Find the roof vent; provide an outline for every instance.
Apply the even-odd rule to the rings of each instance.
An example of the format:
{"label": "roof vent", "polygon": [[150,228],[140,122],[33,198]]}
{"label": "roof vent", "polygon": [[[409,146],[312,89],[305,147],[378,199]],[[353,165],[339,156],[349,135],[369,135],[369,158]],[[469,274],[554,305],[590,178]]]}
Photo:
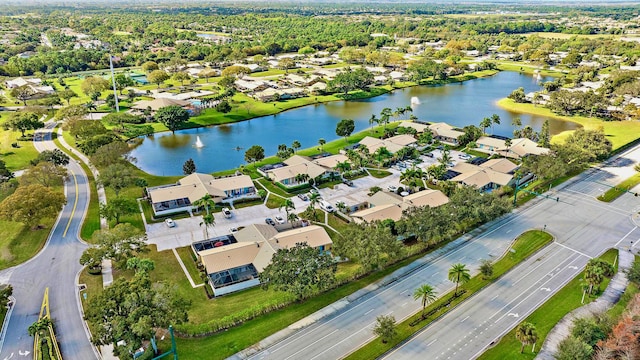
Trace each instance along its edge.
{"label": "roof vent", "polygon": [[257,242],[255,243],[258,248],[260,247],[260,244]]}

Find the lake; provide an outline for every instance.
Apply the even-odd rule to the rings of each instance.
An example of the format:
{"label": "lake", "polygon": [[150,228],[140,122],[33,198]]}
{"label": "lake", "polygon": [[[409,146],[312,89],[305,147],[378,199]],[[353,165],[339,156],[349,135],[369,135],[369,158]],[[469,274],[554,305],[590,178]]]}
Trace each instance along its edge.
{"label": "lake", "polygon": [[[164,132],[148,137],[130,154],[138,159],[136,165],[146,172],[156,175],[181,175],[183,162],[192,157],[199,172],[209,173],[234,168],[244,163],[244,151],[253,145],[262,145],[267,156],[276,154],[278,144],[290,144],[297,139],[304,148],[316,146],[320,137],[329,141],[339,138],[335,133],[336,122],[345,118],[355,119],[356,132],[369,127],[368,120],[372,114],[379,114],[384,107],[393,108],[410,106],[412,97],[417,97],[420,103],[413,106],[413,113],[420,121],[443,122],[459,127],[473,124],[477,126],[483,118],[497,113],[501,119],[501,124],[494,127],[493,132],[498,135],[512,136],[511,120],[518,115],[524,125],[530,125],[538,132],[546,118],[542,117],[505,111],[496,105],[496,101],[509,95],[515,88],[522,87],[528,92],[539,90],[540,86],[532,76],[504,71],[491,77],[438,86],[418,86],[397,90],[374,98],[350,101],[339,101],[297,108],[274,115],[261,117],[237,123],[178,131],[174,134]],[[549,119],[551,133],[555,134],[580,127],[575,123]],[[193,147],[199,136],[205,147],[199,148]]]}

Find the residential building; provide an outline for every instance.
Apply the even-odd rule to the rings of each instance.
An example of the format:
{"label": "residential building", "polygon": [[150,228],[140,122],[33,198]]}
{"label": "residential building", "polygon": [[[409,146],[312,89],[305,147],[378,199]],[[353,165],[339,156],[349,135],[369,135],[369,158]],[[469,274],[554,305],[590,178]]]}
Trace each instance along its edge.
{"label": "residential building", "polygon": [[398,135],[385,139],[380,139],[367,136],[360,141],[359,144],[366,147],[369,151],[370,155],[380,148],[384,147],[393,154],[397,152],[401,149],[407,146],[413,146],[417,144],[417,140],[411,135],[405,134]]}
{"label": "residential building", "polygon": [[264,224],[252,224],[234,234],[234,243],[218,242],[214,239],[214,246],[199,251],[196,242],[193,247],[199,259],[206,269],[209,283],[213,289],[215,297],[251,287],[260,284],[259,274],[269,265],[273,256],[278,250],[291,248],[300,243],[305,243],[323,253],[330,253],[332,241],[324,228],[314,225],[278,232],[273,226]]}
{"label": "residential building", "polygon": [[338,173],[335,169],[338,163],[348,161],[348,158],[342,154],[333,155],[316,158],[312,158],[304,156],[295,155],[283,162],[285,166],[275,167],[261,173],[272,180],[281,184],[286,187],[294,187],[306,183],[310,180],[320,177],[325,178]]}
{"label": "residential building", "polygon": [[446,123],[442,122],[440,123],[434,123],[429,125],[429,128],[432,132],[434,136],[434,139],[446,144],[457,146],[458,144],[458,138],[462,135],[464,135],[464,132],[457,130],[452,126]]}
{"label": "residential building", "polygon": [[506,186],[511,184],[513,179],[513,173],[519,167],[507,159],[494,159],[485,162],[479,165],[475,165],[468,163],[461,162],[455,165],[451,170],[459,175],[452,178],[451,181],[457,182],[463,185],[476,187],[481,191],[491,191],[501,186]]}
{"label": "residential building", "polygon": [[355,223],[368,223],[389,219],[396,221],[400,220],[404,211],[411,208],[432,207],[437,207],[445,204],[449,202],[448,198],[445,194],[438,190],[427,189],[403,197],[391,192],[380,191],[373,195],[369,199],[369,208],[355,212],[350,215]]}
{"label": "residential building", "polygon": [[55,89],[51,86],[47,85],[42,85],[42,80],[39,78],[27,78],[19,77],[14,79],[5,81],[5,85],[8,89],[12,89],[24,86],[28,86],[32,89],[34,93],[33,97],[43,96],[55,93]]}
{"label": "residential building", "polygon": [[208,194],[212,196],[215,202],[231,202],[238,199],[257,196],[255,187],[251,179],[248,175],[241,175],[218,178],[215,178],[209,174],[195,173],[187,176],[181,179],[175,184],[150,188],[146,189],[155,215],[163,215],[185,211],[192,211],[193,207],[193,203],[202,198]]}
{"label": "residential building", "polygon": [[410,121],[403,121],[397,126],[400,127],[411,128],[415,129],[417,133],[422,133],[426,130],[429,129],[429,125],[421,123]]}

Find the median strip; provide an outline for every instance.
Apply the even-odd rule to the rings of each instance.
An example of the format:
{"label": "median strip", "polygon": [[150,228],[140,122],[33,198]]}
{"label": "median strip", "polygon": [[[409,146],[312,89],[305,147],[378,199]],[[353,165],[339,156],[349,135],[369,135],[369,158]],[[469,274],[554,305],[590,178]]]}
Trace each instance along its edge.
{"label": "median strip", "polygon": [[345,358],[350,360],[363,359],[370,359],[379,357],[410,338],[414,334],[446,314],[462,302],[497,280],[511,269],[525,260],[542,248],[552,242],[553,237],[546,232],[535,230],[530,230],[518,236],[509,250],[498,260],[493,265],[494,278],[486,279],[480,274],[476,275],[467,283],[459,287],[458,296],[444,296],[425,308],[424,313],[428,314],[422,318],[421,311],[403,321],[396,326],[397,336],[385,343],[376,338]]}

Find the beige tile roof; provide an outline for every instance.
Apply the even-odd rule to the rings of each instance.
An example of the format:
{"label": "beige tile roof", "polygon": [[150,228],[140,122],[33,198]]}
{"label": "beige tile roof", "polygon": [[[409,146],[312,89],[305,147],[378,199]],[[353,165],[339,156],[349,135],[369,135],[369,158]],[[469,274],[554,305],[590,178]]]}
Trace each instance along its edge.
{"label": "beige tile roof", "polygon": [[367,147],[371,155],[379,148],[384,147],[392,153],[396,152],[405,147],[404,146],[392,142],[367,136],[362,139],[359,143]]}
{"label": "beige tile roof", "polygon": [[542,155],[548,153],[550,150],[547,148],[539,147],[537,143],[529,139],[525,138],[520,138],[512,140],[512,144],[509,148],[509,151],[516,154],[520,157],[523,157],[529,155]]}
{"label": "beige tile roof", "polygon": [[279,168],[274,169],[267,171],[268,176],[276,181],[284,181],[282,180],[293,178],[299,174],[308,174],[310,178],[314,178],[323,174],[328,170],[325,168],[310,162],[306,163],[302,163],[291,166],[286,166]]}
{"label": "beige tile roof", "polygon": [[[209,274],[234,268],[252,263],[258,272],[262,272],[269,264],[273,256],[279,248],[289,248],[305,241],[311,248],[333,244],[325,229],[315,225],[289,230],[278,233],[272,225],[253,224],[238,232],[234,236],[239,241],[236,243],[202,251],[198,253]],[[242,242],[238,237],[243,238]]]}
{"label": "beige tile roof", "polygon": [[430,127],[427,125],[409,121],[402,121],[399,125],[399,127],[404,127],[411,128],[415,129],[418,133],[421,133]]}
{"label": "beige tile roof", "polygon": [[206,250],[199,253],[200,258],[208,273],[213,273],[234,268],[245,265],[253,264],[256,258],[260,252],[265,252],[273,254],[273,250],[269,246],[265,246],[265,242],[257,243],[237,243]]}
{"label": "beige tile roof", "polygon": [[274,226],[266,224],[251,224],[240,230],[234,234],[235,239],[239,242],[248,242],[265,241],[276,235],[278,233]]}
{"label": "beige tile roof", "polygon": [[312,161],[313,163],[323,167],[327,168],[328,170],[333,169],[337,166],[338,163],[342,163],[343,162],[348,161],[348,157],[342,154],[335,154],[337,155],[333,155],[316,159]]}
{"label": "beige tile roof", "polygon": [[483,170],[474,171],[463,173],[450,180],[462,183],[469,186],[475,186],[479,188],[482,188],[492,183],[503,186],[508,184],[514,176],[487,169],[481,169]]}
{"label": "beige tile roof", "polygon": [[289,166],[297,165],[299,164],[308,163],[311,159],[310,157],[298,155],[294,155],[289,158],[283,161],[283,162]]}
{"label": "beige tile roof", "polygon": [[449,202],[448,198],[445,194],[438,190],[427,189],[427,190],[420,191],[409,195],[403,198],[403,208],[416,207],[422,207],[427,206],[432,207],[436,207],[440,206]]}
{"label": "beige tile roof", "polygon": [[153,189],[149,191],[149,196],[151,197],[152,203],[156,203],[184,198],[188,198],[192,203],[200,199],[207,194],[216,197],[226,197],[225,191],[249,187],[254,187],[253,183],[251,179],[248,175],[241,175],[216,179],[212,176],[208,174],[198,173],[193,173],[179,180],[176,185]]}
{"label": "beige tile roof", "polygon": [[402,203],[402,197],[394,193],[383,191],[378,191],[368,199],[368,203],[372,206],[376,207],[378,206],[392,204],[398,204]]}
{"label": "beige tile roof", "polygon": [[457,139],[459,136],[464,135],[464,132],[455,129],[450,125],[442,122],[440,123],[435,123],[428,126],[436,136],[440,136],[450,138]]}
{"label": "beige tile roof", "polygon": [[503,140],[491,137],[486,136],[482,136],[476,140],[476,144],[480,145],[481,144],[487,146],[493,147],[495,149],[501,149],[505,147],[505,140]]}
{"label": "beige tile roof", "polygon": [[272,237],[269,241],[270,245],[275,249],[283,248],[287,249],[293,247],[299,243],[306,243],[310,246],[316,248],[322,246],[332,245],[332,241],[325,229],[316,225],[312,225],[305,227],[301,227],[279,233]]}
{"label": "beige tile roof", "polygon": [[366,222],[381,221],[388,219],[396,221],[400,220],[402,216],[402,207],[398,204],[386,204],[358,211],[351,214],[352,218]]}
{"label": "beige tile roof", "polygon": [[480,167],[487,168],[498,172],[507,174],[516,170],[519,166],[507,159],[502,158],[500,159],[493,159],[489,160],[482,164],[480,164]]}
{"label": "beige tile roof", "polygon": [[397,135],[384,140],[387,142],[389,142],[403,146],[407,146],[415,143],[418,141],[411,135],[407,134],[403,134],[401,135]]}

